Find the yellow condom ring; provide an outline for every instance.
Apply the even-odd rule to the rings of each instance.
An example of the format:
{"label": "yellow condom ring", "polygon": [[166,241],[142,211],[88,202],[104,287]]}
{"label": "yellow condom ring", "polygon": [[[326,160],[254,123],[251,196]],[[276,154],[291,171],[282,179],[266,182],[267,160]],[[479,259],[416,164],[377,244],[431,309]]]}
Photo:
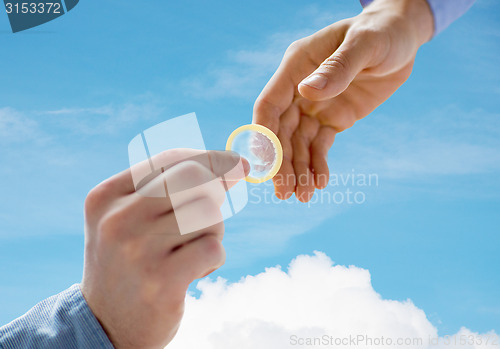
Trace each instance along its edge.
{"label": "yellow condom ring", "polygon": [[268,138],[272,144],[274,148],[275,155],[275,159],[272,167],[267,174],[263,177],[257,178],[249,175],[244,179],[248,182],[253,183],[262,183],[272,178],[276,175],[280,168],[282,164],[283,158],[283,152],[281,144],[278,138],[272,131],[265,127],[261,125],[255,124],[248,124],[250,125],[245,125],[238,128],[232,132],[227,141],[226,150],[232,151],[235,138],[243,132],[247,131],[251,131],[262,134]]}

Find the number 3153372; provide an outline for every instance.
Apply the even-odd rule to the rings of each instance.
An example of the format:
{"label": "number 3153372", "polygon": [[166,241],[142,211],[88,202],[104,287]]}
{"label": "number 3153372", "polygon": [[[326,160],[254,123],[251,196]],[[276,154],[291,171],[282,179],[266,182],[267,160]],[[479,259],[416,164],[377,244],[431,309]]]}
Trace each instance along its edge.
{"label": "number 3153372", "polygon": [[35,13],[42,14],[61,14],[61,3],[52,3],[48,2],[44,3],[27,3],[6,3],[6,10],[8,14],[14,13],[17,14],[21,13],[24,14],[37,14]]}

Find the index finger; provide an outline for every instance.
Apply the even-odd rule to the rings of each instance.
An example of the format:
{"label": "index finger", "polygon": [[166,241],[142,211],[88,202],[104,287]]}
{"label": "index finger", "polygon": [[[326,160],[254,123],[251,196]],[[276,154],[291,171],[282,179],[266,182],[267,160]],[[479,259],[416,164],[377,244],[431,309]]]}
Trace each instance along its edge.
{"label": "index finger", "polygon": [[139,163],[120,173],[113,176],[101,184],[108,186],[110,195],[115,196],[127,195],[133,193],[151,181],[165,171],[181,162],[189,160],[196,161],[213,172],[216,177],[224,176],[224,179],[230,187],[245,176],[248,172],[249,168],[248,162],[235,153],[226,151],[210,151],[191,149],[172,149],[160,153],[150,158]]}
{"label": "index finger", "polygon": [[288,64],[285,57],[283,61],[278,69],[266,85],[254,104],[253,115],[253,123],[259,124],[264,126],[271,130],[273,133],[278,134],[279,128],[279,121],[280,117],[292,103],[295,91],[295,85],[289,73]]}

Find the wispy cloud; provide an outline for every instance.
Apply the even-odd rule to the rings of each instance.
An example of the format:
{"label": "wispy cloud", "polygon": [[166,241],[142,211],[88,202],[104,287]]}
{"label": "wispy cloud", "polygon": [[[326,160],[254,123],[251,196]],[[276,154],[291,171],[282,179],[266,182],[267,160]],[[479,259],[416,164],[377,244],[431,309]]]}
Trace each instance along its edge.
{"label": "wispy cloud", "polygon": [[113,135],[128,127],[135,126],[139,123],[157,119],[166,108],[155,101],[140,101],[121,104],[112,104],[95,107],[64,107],[56,110],[34,111],[25,110],[21,111],[8,107],[0,108],[0,142],[13,143],[37,141],[38,143],[67,134],[77,134],[84,136]]}
{"label": "wispy cloud", "polygon": [[163,108],[154,103],[145,102],[147,103],[128,103],[121,105],[108,105],[91,108],[63,108],[56,110],[44,111],[39,114],[51,117],[46,121],[54,123],[57,126],[73,132],[85,135],[113,134],[140,121],[151,120],[159,116],[163,110]]}
{"label": "wispy cloud", "polygon": [[[409,115],[389,116],[375,112],[338,137],[330,155],[336,156],[329,161],[336,166],[362,168],[378,173],[385,178],[400,178],[427,179],[431,176],[448,176],[496,173],[500,172],[500,115],[479,109],[473,110],[462,110],[456,106],[449,106],[440,110],[417,116]],[[350,143],[347,148],[344,142]]]}
{"label": "wispy cloud", "polygon": [[185,89],[193,96],[197,98],[219,98],[224,97],[250,99],[255,98],[279,65],[287,47],[294,41],[312,34],[320,29],[341,19],[354,15],[353,13],[343,11],[329,12],[312,5],[303,8],[297,20],[291,19],[290,23],[295,23],[289,31],[279,32],[269,36],[258,46],[251,49],[226,51],[226,59],[208,68],[204,75],[186,78],[182,83]]}
{"label": "wispy cloud", "polygon": [[36,140],[41,141],[43,133],[40,129],[39,124],[36,120],[27,116],[23,113],[11,108],[5,107],[7,108],[0,108],[0,142],[5,143],[22,143],[28,141]]}
{"label": "wispy cloud", "polygon": [[[16,110],[12,108],[0,108],[0,161],[1,195],[0,209],[2,216],[0,227],[0,236],[14,236],[81,232],[81,206],[88,190],[105,178],[125,168],[127,163],[127,152],[126,145],[131,138],[160,113],[161,107],[153,101],[140,101],[132,103],[104,105],[100,107],[84,108],[76,107],[45,111]],[[19,225],[23,212],[30,212],[30,220]]]}
{"label": "wispy cloud", "polygon": [[248,99],[256,97],[256,93],[263,87],[266,81],[278,66],[285,51],[288,45],[295,40],[310,33],[310,31],[299,31],[299,32],[275,34],[271,36],[266,41],[260,48],[253,50],[230,51],[226,53],[227,58],[223,63],[208,70],[204,75],[186,79],[181,83],[187,91],[192,95],[198,98],[206,98],[235,97]]}

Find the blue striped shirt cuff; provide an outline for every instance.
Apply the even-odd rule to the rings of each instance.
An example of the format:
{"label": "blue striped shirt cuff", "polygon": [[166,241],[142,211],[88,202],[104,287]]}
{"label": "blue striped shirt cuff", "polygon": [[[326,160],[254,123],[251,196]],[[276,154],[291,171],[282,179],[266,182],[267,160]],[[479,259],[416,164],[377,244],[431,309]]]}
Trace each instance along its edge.
{"label": "blue striped shirt cuff", "polygon": [[[427,0],[433,14],[434,18],[434,37],[440,33],[448,27],[448,26],[467,12],[476,0]],[[375,0],[360,0],[363,7],[367,6]]]}
{"label": "blue striped shirt cuff", "polygon": [[92,349],[99,348],[110,349],[114,348],[98,321],[88,306],[81,292],[79,285],[75,284],[68,289],[39,303],[23,316],[0,328],[0,349],[22,349],[33,348],[42,349],[46,348],[55,349]]}

